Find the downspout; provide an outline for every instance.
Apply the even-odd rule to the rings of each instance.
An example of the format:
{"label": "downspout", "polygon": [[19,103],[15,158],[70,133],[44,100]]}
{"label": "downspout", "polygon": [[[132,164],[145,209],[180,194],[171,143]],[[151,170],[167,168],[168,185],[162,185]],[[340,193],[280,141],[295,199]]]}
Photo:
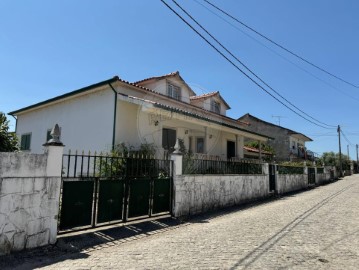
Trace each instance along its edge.
{"label": "downspout", "polygon": [[10,115],[15,119],[15,135],[17,131],[17,119],[14,115]]}
{"label": "downspout", "polygon": [[115,143],[116,127],[116,120],[117,116],[116,118],[117,112],[117,93],[113,86],[112,86],[110,82],[109,85],[111,89],[112,89],[115,95],[114,104],[114,109],[113,126],[113,132],[112,145],[112,149],[113,151],[115,147]]}

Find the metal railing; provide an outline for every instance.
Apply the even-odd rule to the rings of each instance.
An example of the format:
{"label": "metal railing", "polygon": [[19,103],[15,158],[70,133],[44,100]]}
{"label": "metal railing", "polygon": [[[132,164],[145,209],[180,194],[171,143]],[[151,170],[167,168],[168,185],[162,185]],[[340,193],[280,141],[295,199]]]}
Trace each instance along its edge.
{"label": "metal railing", "polygon": [[91,155],[90,153],[86,155],[84,153],[78,154],[76,151],[74,155],[69,152],[69,154],[63,154],[62,177],[65,178],[112,178],[137,177],[143,177],[147,176],[156,177],[166,177],[170,175],[171,167],[171,160],[164,160],[156,159],[152,156],[142,156],[130,155],[124,156],[97,154],[96,152]]}
{"label": "metal railing", "polygon": [[303,174],[304,172],[304,167],[293,166],[279,165],[277,167],[278,174],[292,174],[290,175],[299,174]]}
{"label": "metal railing", "polygon": [[183,174],[263,174],[263,164],[259,162],[243,160],[239,161],[232,161],[214,160],[196,159],[185,157],[183,157]]}

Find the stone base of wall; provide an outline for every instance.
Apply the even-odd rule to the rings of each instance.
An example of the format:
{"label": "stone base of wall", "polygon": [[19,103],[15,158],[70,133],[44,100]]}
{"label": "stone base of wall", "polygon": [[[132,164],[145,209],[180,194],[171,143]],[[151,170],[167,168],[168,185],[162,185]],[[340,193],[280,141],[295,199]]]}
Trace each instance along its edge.
{"label": "stone base of wall", "polygon": [[17,251],[55,243],[57,232],[57,215],[53,214],[58,212],[59,200],[58,192],[60,191],[61,178],[43,178],[6,178],[0,179],[0,255],[10,253],[10,251]]}

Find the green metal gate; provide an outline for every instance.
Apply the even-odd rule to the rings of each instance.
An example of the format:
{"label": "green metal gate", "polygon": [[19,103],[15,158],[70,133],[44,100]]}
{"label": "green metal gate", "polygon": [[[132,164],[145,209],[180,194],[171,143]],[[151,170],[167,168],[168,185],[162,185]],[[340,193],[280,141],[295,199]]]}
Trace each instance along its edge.
{"label": "green metal gate", "polygon": [[308,167],[308,185],[315,185],[315,168],[313,167]]}
{"label": "green metal gate", "polygon": [[172,192],[172,180],[171,171],[172,161],[168,160],[163,160],[122,157],[115,157],[91,155],[73,155],[69,154],[64,155],[63,160],[62,193],[61,198],[60,221],[59,229],[62,230],[85,227],[93,227],[110,223],[119,222],[125,222],[129,219],[150,217],[158,214],[171,212]]}
{"label": "green metal gate", "polygon": [[98,202],[97,219],[97,223],[101,223],[106,222],[118,220],[120,222],[123,218],[123,211],[124,189],[124,180],[100,180],[98,190]]}
{"label": "green metal gate", "polygon": [[75,181],[72,178],[71,180],[63,182],[62,193],[61,207],[60,218],[60,230],[67,229],[73,227],[87,226],[91,225],[92,221],[93,194],[94,192],[94,181],[90,180],[86,181]]}

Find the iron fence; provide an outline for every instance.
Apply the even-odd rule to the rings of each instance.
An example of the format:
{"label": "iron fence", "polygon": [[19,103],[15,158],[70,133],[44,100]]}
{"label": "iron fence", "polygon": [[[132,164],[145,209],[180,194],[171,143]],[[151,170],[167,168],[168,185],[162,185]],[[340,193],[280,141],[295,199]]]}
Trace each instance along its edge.
{"label": "iron fence", "polygon": [[125,156],[96,154],[96,151],[92,156],[90,153],[86,155],[84,153],[78,154],[76,151],[74,155],[69,152],[69,154],[63,154],[62,177],[65,178],[77,178],[81,179],[90,178],[114,178],[121,179],[125,177],[169,177],[171,169],[171,160],[164,160],[156,159],[151,156],[144,156],[132,155]]}
{"label": "iron fence", "polygon": [[304,167],[290,166],[283,165],[279,165],[277,166],[278,174],[292,174],[290,175],[299,174],[303,174],[304,172]]}
{"label": "iron fence", "polygon": [[183,174],[263,174],[263,163],[259,162],[245,160],[237,161],[210,160],[200,159],[194,159],[190,157],[183,157]]}

